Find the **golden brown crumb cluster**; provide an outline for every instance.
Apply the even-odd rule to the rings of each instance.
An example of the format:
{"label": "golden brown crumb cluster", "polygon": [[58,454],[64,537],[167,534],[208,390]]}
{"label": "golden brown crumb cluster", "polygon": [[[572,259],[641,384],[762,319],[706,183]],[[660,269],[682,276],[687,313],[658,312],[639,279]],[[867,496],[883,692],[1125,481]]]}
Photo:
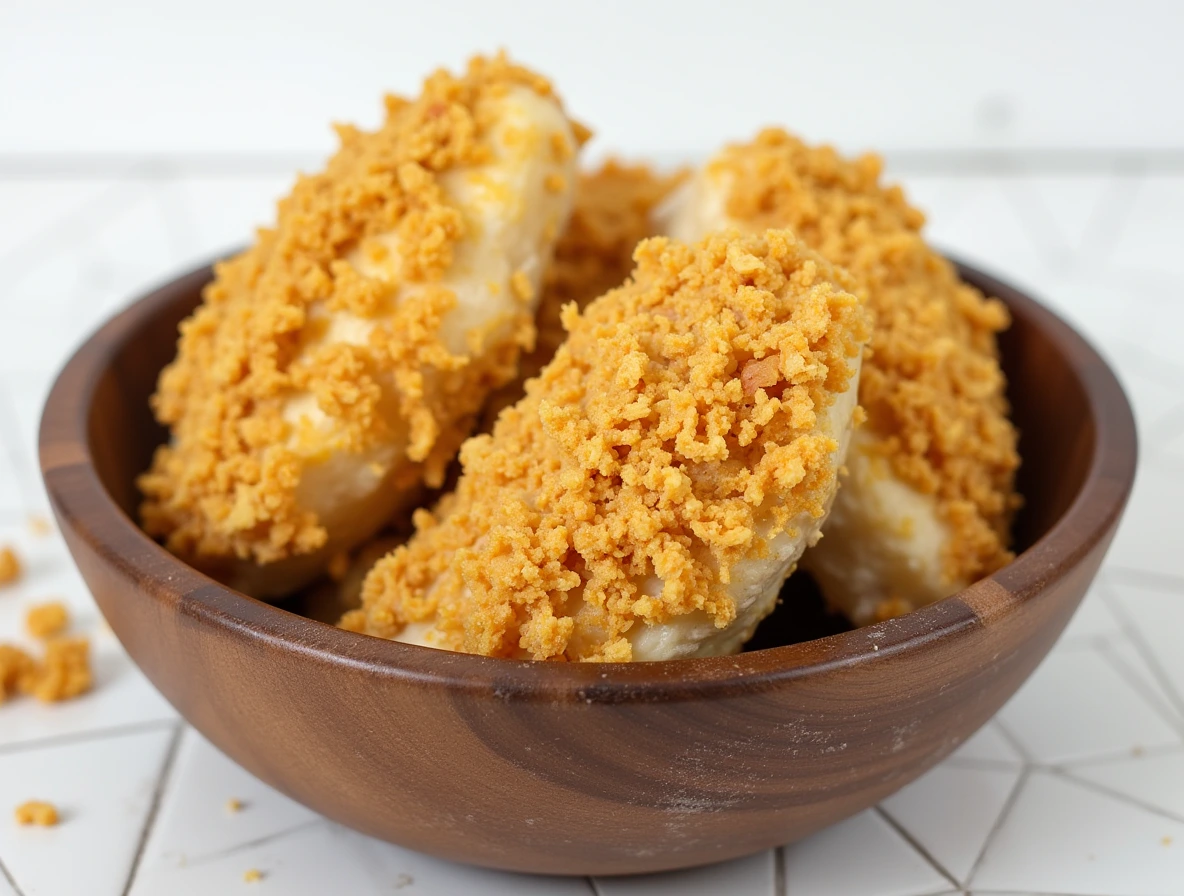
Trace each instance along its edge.
{"label": "golden brown crumb cluster", "polygon": [[85,638],[57,638],[46,642],[44,659],[38,660],[18,647],[0,643],[0,704],[12,694],[19,693],[35,697],[44,702],[57,702],[75,697],[90,690],[92,677],[89,660],[89,641]]}
{"label": "golden brown crumb cluster", "polygon": [[537,375],[553,356],[566,337],[561,318],[562,307],[572,301],[581,309],[590,301],[622,283],[632,270],[634,249],[641,240],[656,233],[652,215],[655,208],[687,176],[685,171],[661,176],[645,165],[628,165],[611,158],[597,170],[582,175],[576,189],[574,206],[567,226],[556,243],[553,259],[544,276],[544,284],[535,318],[536,334],[534,349],[520,357],[518,377],[491,398],[484,413],[488,429],[501,409],[517,401],[523,394],[525,381]]}
{"label": "golden brown crumb cluster", "polygon": [[[654,238],[638,246],[633,279],[590,304],[582,315],[571,305],[562,312],[569,337],[520,402],[502,413],[492,434],[473,438],[462,449],[463,474],[457,488],[433,512],[419,511],[413,540],[378,563],[365,581],[362,609],[346,615],[344,627],[392,638],[408,623],[435,623],[441,647],[488,655],[577,660],[629,660],[628,629],[702,609],[722,628],[736,613],[726,587],[733,567],[798,514],[821,516],[834,485],[833,438],[819,431],[817,417],[847,385],[867,321],[847,277],[782,230],[761,236],[718,235],[693,248]],[[777,372],[775,381],[746,389],[743,375],[753,363]]]}
{"label": "golden brown crumb cluster", "polygon": [[10,547],[4,546],[0,548],[0,585],[10,584],[19,580],[22,571],[20,562],[14,551]]}
{"label": "golden brown crumb cluster", "polygon": [[872,154],[846,161],[829,147],[810,147],[780,130],[768,129],[749,144],[730,146],[708,169],[713,177],[729,178],[728,217],[753,228],[788,227],[813,249],[850,271],[864,289],[876,323],[858,393],[878,445],[902,481],[937,499],[941,516],[955,533],[947,544],[946,571],[951,580],[975,580],[1009,562],[1008,527],[1018,500],[1012,487],[1018,462],[1015,431],[1007,417],[1004,376],[998,362],[996,335],[1010,323],[1005,307],[959,280],[953,266],[926,245],[920,234],[925,216],[909,205],[899,187],[880,185],[882,161]]}
{"label": "golden brown crumb cluster", "polygon": [[34,825],[48,827],[57,825],[59,821],[59,816],[55,806],[48,802],[33,800],[16,807],[15,818],[17,824],[24,826]]}
{"label": "golden brown crumb cluster", "polygon": [[[359,451],[390,438],[393,415],[409,429],[408,458],[423,463],[423,477],[438,483],[465,427],[444,425],[475,415],[490,383],[505,382],[515,370],[513,352],[494,353],[487,363],[452,354],[440,340],[441,319],[456,305],[456,296],[438,283],[467,227],[460,211],[448,202],[439,180],[446,171],[491,162],[490,132],[500,98],[517,85],[550,96],[548,81],[499,57],[473,59],[462,77],[439,71],[427,79],[419,99],[388,97],[386,122],[373,134],[340,126],[341,147],[322,173],[301,178],[279,206],[276,229],[260,231],[255,246],[218,267],[200,308],[182,326],[177,359],[162,373],[153,406],[158,419],[172,429],[172,443],[159,449],[150,472],[141,477],[143,523],[148,533],[166,538],[169,549],[184,555],[235,556],[264,563],[319,549],[328,536],[316,517],[296,501],[301,459],[287,443],[290,428],[281,415],[286,400],[296,389],[313,393],[320,409],[336,423],[340,450]],[[327,320],[314,314],[314,305],[330,313],[342,311],[377,322],[367,344],[311,343],[323,334]],[[372,238],[392,235],[399,249],[398,282],[362,275],[345,257],[363,247],[373,261],[387,250]],[[393,300],[401,283],[427,284],[412,295]]]}
{"label": "golden brown crumb cluster", "polygon": [[65,629],[69,622],[69,616],[68,611],[64,604],[55,601],[30,607],[26,615],[26,627],[29,633],[35,637],[44,639],[58,635]]}

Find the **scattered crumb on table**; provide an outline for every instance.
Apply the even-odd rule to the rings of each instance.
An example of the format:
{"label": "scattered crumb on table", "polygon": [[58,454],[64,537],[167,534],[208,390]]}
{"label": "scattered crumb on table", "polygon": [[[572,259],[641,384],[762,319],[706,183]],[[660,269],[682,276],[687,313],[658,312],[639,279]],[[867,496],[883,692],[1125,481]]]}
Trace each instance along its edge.
{"label": "scattered crumb on table", "polygon": [[19,690],[21,684],[34,668],[36,664],[32,656],[20,648],[10,644],[0,644],[0,704]]}
{"label": "scattered crumb on table", "polygon": [[262,880],[264,876],[263,872],[257,869],[248,869],[243,876],[244,881],[249,883],[258,882]]}
{"label": "scattered crumb on table", "polygon": [[54,601],[36,605],[29,609],[26,615],[26,628],[32,636],[43,639],[52,637],[61,633],[69,625],[69,614],[65,605],[59,601]]}
{"label": "scattered crumb on table", "polygon": [[20,690],[44,702],[54,702],[72,698],[88,691],[93,683],[89,660],[89,640],[85,638],[59,638],[47,642],[45,657],[21,683]]}
{"label": "scattered crumb on table", "polygon": [[31,800],[17,807],[15,811],[15,816],[17,823],[24,826],[33,825],[47,827],[56,826],[59,821],[59,816],[55,806],[48,802]]}
{"label": "scattered crumb on table", "polygon": [[1170,836],[1164,836],[1161,841],[1162,845],[1166,847],[1171,845],[1174,839]]}
{"label": "scattered crumb on table", "polygon": [[44,537],[50,535],[53,530],[52,525],[46,517],[38,514],[29,515],[28,522],[29,528],[32,533],[39,537]]}
{"label": "scattered crumb on table", "polygon": [[20,561],[11,547],[4,546],[0,548],[0,585],[6,585],[16,582],[20,577],[22,569]]}
{"label": "scattered crumb on table", "polygon": [[231,813],[239,813],[244,807],[244,803],[240,800],[236,798],[230,798],[226,804],[227,811]]}
{"label": "scattered crumb on table", "polygon": [[402,873],[395,879],[394,887],[396,890],[406,888],[414,883],[414,879],[412,875],[406,873]]}

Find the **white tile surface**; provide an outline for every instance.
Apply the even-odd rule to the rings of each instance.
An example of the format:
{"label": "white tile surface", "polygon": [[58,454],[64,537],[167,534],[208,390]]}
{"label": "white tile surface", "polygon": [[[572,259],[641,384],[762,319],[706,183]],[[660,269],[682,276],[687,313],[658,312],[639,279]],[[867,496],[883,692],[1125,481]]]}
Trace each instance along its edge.
{"label": "white tile surface", "polygon": [[1184,599],[1179,590],[1169,587],[1152,587],[1135,583],[1132,576],[1114,576],[1112,586],[1119,606],[1131,622],[1136,642],[1147,650],[1154,669],[1163,676],[1177,707],[1184,706],[1184,652],[1176,635],[1184,629]]}
{"label": "white tile surface", "polygon": [[[227,758],[195,731],[188,729],[183,737],[168,784],[164,791],[157,820],[145,851],[145,863],[149,865],[195,864],[217,854],[229,852],[239,845],[273,839],[283,833],[319,820],[319,816],[264,784]],[[227,803],[232,799],[241,801],[240,811],[230,811]]]}
{"label": "white tile surface", "polygon": [[[117,896],[122,893],[138,847],[173,732],[171,728],[52,746],[4,756],[0,767],[0,860],[25,896]],[[53,828],[17,826],[11,809],[31,798],[51,802],[58,808],[62,820]]]}
{"label": "white tile surface", "polygon": [[1071,776],[1089,781],[1175,816],[1179,820],[1184,821],[1184,749],[1178,748],[1167,752],[1125,757],[1120,759],[1074,766]]}
{"label": "white tile surface", "polygon": [[1118,671],[1100,655],[1092,651],[1054,651],[1000,713],[1000,719],[1014,735],[1030,757],[1039,762],[1051,763],[1178,743],[1180,736]]}
{"label": "white tile surface", "polygon": [[992,841],[972,882],[973,891],[1025,891],[1067,894],[1106,894],[1110,896],[1160,896],[1179,892],[1184,875],[1184,824],[1151,814],[1123,802],[1038,770],[1026,781],[1011,812]]}
{"label": "white tile surface", "polygon": [[948,890],[951,883],[921,856],[875,811],[867,811],[785,849],[787,892],[798,896],[862,896],[873,893],[883,896],[911,896]]}
{"label": "white tile surface", "polygon": [[964,883],[985,845],[1020,777],[1020,770],[974,769],[946,765],[934,769],[883,803],[882,808],[892,818],[948,873],[959,883]]}
{"label": "white tile surface", "polygon": [[384,894],[402,892],[435,896],[478,892],[495,896],[587,896],[590,892],[586,879],[532,877],[499,873],[443,862],[353,833],[329,822],[318,821],[271,840],[217,853],[200,860],[155,863],[143,866],[131,890],[131,896],[205,896],[212,893],[238,892],[249,869],[262,872],[259,893],[358,894]]}
{"label": "white tile surface", "polygon": [[996,724],[988,723],[959,748],[950,758],[955,761],[965,760],[1006,765],[1010,767],[1020,768],[1023,764],[1023,758],[1016,749],[1007,739]]}

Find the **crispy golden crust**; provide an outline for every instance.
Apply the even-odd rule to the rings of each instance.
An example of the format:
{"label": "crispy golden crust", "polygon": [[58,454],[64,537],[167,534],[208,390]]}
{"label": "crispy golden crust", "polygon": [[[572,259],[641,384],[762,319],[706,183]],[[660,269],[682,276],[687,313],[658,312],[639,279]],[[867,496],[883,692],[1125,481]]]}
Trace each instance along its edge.
{"label": "crispy golden crust", "polygon": [[[434,622],[437,646],[487,655],[576,660],[629,660],[632,652],[626,634],[632,626],[703,610],[722,628],[736,611],[726,588],[733,565],[763,546],[758,528],[771,537],[801,512],[820,517],[834,486],[834,439],[818,430],[817,417],[847,385],[867,322],[847,277],[781,230],[763,236],[716,236],[693,248],[654,238],[638,246],[633,279],[579,311],[568,305],[562,316],[571,335],[517,405],[503,412],[492,434],[473,438],[462,449],[463,474],[456,490],[432,512],[419,511],[413,540],[376,564],[364,584],[363,607],[342,620],[347,628],[393,638],[408,623]],[[778,377],[766,387],[745,388],[744,371],[775,356]]]}
{"label": "crispy golden crust", "polygon": [[629,165],[610,158],[598,170],[582,174],[576,189],[574,206],[567,226],[556,243],[553,259],[545,272],[543,288],[535,318],[536,332],[534,348],[520,357],[518,376],[490,398],[484,413],[485,429],[490,429],[499,412],[522,397],[526,380],[538,375],[567,336],[561,321],[562,307],[572,301],[582,310],[590,301],[622,283],[632,270],[634,249],[641,240],[656,233],[653,211],[688,174],[685,170],[661,176],[645,165]]}
{"label": "crispy golden crust", "polygon": [[859,394],[879,451],[889,459],[896,475],[919,492],[936,496],[941,517],[952,529],[944,560],[949,581],[974,580],[1008,563],[1009,520],[1019,501],[1013,486],[1018,460],[1015,429],[1008,420],[1004,377],[998,362],[996,335],[1010,323],[1005,307],[959,280],[952,266],[926,245],[921,235],[924,214],[909,205],[899,187],[880,185],[881,159],[871,154],[847,161],[829,147],[809,147],[781,130],[769,129],[748,144],[730,146],[709,167],[709,176],[729,178],[728,218],[754,228],[787,227],[831,261],[845,267],[862,285],[876,325],[861,375]]}
{"label": "crispy golden crust", "polygon": [[5,644],[0,644],[0,704],[19,690],[19,685],[34,668],[35,664],[33,657],[23,650],[13,645]]}
{"label": "crispy golden crust", "polygon": [[[288,441],[291,428],[282,415],[285,402],[296,390],[312,393],[320,410],[335,422],[335,450],[359,452],[390,439],[394,420],[409,430],[407,457],[422,464],[421,478],[437,483],[465,433],[487,390],[514,376],[517,348],[457,356],[441,340],[441,320],[456,304],[455,294],[436,283],[450,266],[455,245],[465,234],[465,218],[446,199],[439,178],[449,171],[490,161],[488,138],[498,100],[516,86],[550,97],[550,83],[501,57],[473,59],[463,77],[436,71],[415,101],[388,96],[386,122],[373,134],[340,126],[341,148],[320,174],[302,177],[279,206],[277,227],[261,231],[253,248],[218,266],[199,310],[182,325],[177,359],[162,373],[153,406],[158,419],[172,429],[172,442],[157,451],[151,470],[141,478],[143,527],[175,552],[189,556],[234,557],[265,563],[313,551],[325,544],[328,535],[314,514],[297,503],[301,458]],[[342,311],[377,323],[365,344],[328,343],[310,346],[325,330],[326,317],[310,312],[315,302],[331,313]],[[399,248],[398,282],[363,275],[344,257],[361,248],[376,264],[388,249],[371,239],[392,234]],[[430,284],[390,306],[401,283]],[[517,325],[519,342],[529,342],[531,322],[526,309]],[[379,379],[393,383],[385,395]]]}

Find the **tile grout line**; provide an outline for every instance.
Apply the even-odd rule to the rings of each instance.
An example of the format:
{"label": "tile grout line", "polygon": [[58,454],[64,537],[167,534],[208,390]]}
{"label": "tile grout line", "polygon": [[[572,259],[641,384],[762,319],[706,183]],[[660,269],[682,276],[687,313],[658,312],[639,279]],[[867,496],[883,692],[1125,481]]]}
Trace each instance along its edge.
{"label": "tile grout line", "polygon": [[877,805],[874,810],[906,843],[955,889],[960,889],[962,885],[943,865],[934,858],[930,851],[920,844],[917,839],[881,806]]}
{"label": "tile grout line", "polygon": [[15,896],[24,896],[23,892],[5,865],[2,859],[0,859],[0,880],[6,881],[11,888]]}
{"label": "tile grout line", "polygon": [[149,809],[121,896],[129,896],[138,874],[149,839],[162,803],[164,794],[168,786],[186,727],[185,723],[177,723],[172,739],[161,770]]}
{"label": "tile grout line", "polygon": [[[1184,744],[1184,718],[1174,711],[1171,705],[1171,698],[1166,694],[1161,696],[1149,691],[1147,685],[1139,675],[1114,653],[1112,645],[1098,647],[1096,652],[1137,692],[1147,706],[1181,738],[1179,745]],[[1141,651],[1131,643],[1140,658],[1147,662]],[[1157,674],[1151,669],[1153,676]],[[1165,698],[1168,703],[1164,705]]]}
{"label": "tile grout line", "polygon": [[[1146,642],[1130,615],[1121,597],[1115,594],[1110,606],[1112,611],[1118,618],[1124,633],[1138,654],[1148,666],[1169,700],[1180,714],[1184,717],[1184,698],[1177,690],[1170,676],[1165,673],[1154,652]],[[1113,583],[1108,581],[1108,585],[1113,589]]]}
{"label": "tile grout line", "polygon": [[107,739],[179,725],[179,720],[175,718],[135,722],[95,730],[75,732],[0,745],[0,759],[7,755],[25,751]]}
{"label": "tile grout line", "polygon": [[252,840],[235,843],[231,846],[195,857],[186,856],[186,867],[193,867],[233,856],[246,850],[266,845],[286,838],[294,834],[320,826],[326,826],[331,832],[339,827],[323,816],[318,816],[290,826],[281,830],[258,837]]}
{"label": "tile grout line", "polygon": [[1049,774],[1083,788],[1127,804],[1130,806],[1180,824],[1184,824],[1184,817],[1141,801],[1129,795],[1100,784],[1079,777],[1066,769],[1050,768],[1045,770]]}
{"label": "tile grout line", "polygon": [[1022,743],[1016,736],[1002,721],[997,714],[992,721],[998,729],[1002,737],[1017,754],[1022,764],[1026,767],[1033,765],[1033,758],[1029,753]]}
{"label": "tile grout line", "polygon": [[990,849],[1015,806],[1032,773],[1031,768],[1025,768],[1015,782],[999,814],[983,842],[982,846],[966,878],[965,886],[968,890],[972,888],[972,883],[979,871]]}

